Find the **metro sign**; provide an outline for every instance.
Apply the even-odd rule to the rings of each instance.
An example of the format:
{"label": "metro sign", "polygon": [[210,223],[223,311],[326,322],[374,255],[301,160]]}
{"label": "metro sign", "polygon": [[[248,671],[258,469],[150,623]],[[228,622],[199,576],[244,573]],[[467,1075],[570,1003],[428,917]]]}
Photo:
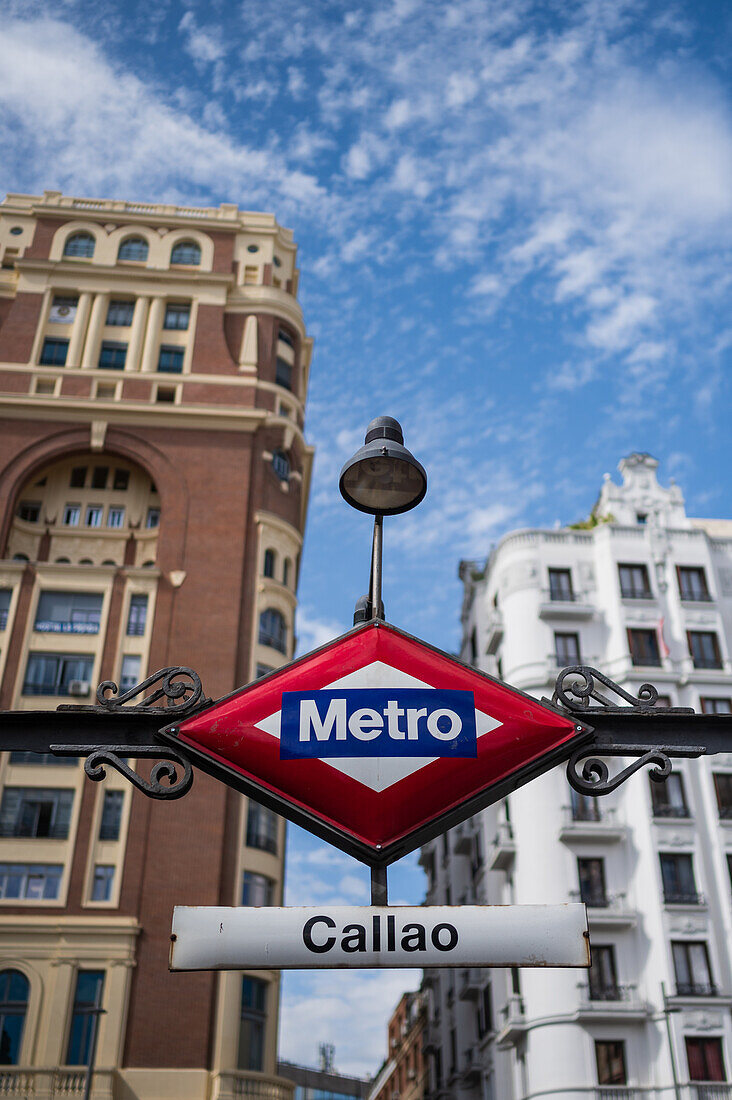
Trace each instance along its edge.
{"label": "metro sign", "polygon": [[181,747],[197,766],[370,865],[388,864],[567,758],[590,728],[378,620],[370,622],[160,732],[163,738]]}

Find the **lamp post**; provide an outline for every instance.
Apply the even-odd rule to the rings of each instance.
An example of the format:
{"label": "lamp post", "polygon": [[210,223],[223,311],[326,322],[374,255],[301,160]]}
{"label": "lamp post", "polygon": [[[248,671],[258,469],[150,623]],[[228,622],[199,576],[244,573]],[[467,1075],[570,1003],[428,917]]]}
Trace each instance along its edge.
{"label": "lamp post", "polygon": [[360,511],[374,515],[369,595],[360,599],[357,603],[353,623],[373,618],[384,619],[381,595],[382,581],[383,521],[384,515],[396,515],[411,510],[423,500],[427,487],[427,478],[424,468],[405,447],[401,426],[394,418],[384,416],[375,418],[368,426],[364,444],[343,466],[339,480],[340,492],[349,505]]}

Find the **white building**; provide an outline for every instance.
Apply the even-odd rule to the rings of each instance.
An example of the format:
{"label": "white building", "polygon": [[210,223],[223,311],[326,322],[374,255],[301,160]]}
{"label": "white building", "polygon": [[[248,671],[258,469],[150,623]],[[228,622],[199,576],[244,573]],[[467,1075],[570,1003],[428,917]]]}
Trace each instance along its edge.
{"label": "white building", "polygon": [[[732,892],[732,752],[707,759],[674,761],[674,774],[666,784],[652,784],[641,771],[613,794],[595,799],[577,797],[568,785],[564,768],[557,768],[424,848],[421,859],[431,881],[427,902],[560,903],[581,899],[587,902],[593,952],[593,970],[431,970],[424,977],[431,996],[426,1047],[433,1057],[429,1097],[492,1100],[730,1100],[732,1081]],[[635,453],[621,462],[622,487],[607,476],[590,521],[580,529],[520,530],[502,538],[482,568],[464,561],[463,659],[532,695],[551,697],[558,669],[577,662],[594,666],[635,694],[646,680],[659,688],[659,704],[728,712],[732,710],[732,522],[688,519],[679,487],[660,487],[654,458]],[[609,760],[611,772],[623,765]]]}

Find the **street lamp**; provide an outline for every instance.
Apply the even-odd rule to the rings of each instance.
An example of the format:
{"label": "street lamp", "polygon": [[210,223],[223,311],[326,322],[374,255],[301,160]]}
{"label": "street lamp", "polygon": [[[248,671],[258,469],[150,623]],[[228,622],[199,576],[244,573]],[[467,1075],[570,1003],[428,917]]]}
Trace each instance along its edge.
{"label": "street lamp", "polygon": [[404,446],[404,440],[400,423],[391,417],[383,416],[375,418],[368,426],[364,445],[343,466],[339,480],[339,489],[346,502],[358,510],[374,515],[370,587],[369,596],[361,598],[356,605],[354,623],[372,618],[384,619],[381,597],[383,529],[383,515],[397,515],[412,509],[424,498],[427,487],[427,478],[424,468]]}

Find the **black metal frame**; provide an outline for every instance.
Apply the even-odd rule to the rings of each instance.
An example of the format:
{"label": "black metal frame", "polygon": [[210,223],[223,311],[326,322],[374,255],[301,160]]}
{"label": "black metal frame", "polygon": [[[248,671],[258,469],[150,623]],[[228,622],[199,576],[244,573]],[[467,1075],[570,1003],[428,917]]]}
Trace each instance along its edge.
{"label": "black metal frame", "polygon": [[[55,711],[0,712],[0,751],[27,751],[86,757],[85,772],[94,782],[104,778],[106,765],[115,768],[148,797],[167,800],[179,798],[189,790],[193,781],[193,766],[232,786],[371,867],[375,882],[385,898],[385,870],[386,866],[566,760],[568,782],[579,793],[594,796],[608,794],[645,766],[651,766],[650,778],[661,783],[672,772],[672,760],[732,751],[732,714],[699,714],[688,708],[656,708],[658,692],[651,684],[643,684],[635,697],[597,670],[579,664],[560,671],[552,700],[541,700],[552,709],[576,721],[577,738],[483,791],[410,835],[375,853],[369,846],[328,824],[301,806],[178,742],[176,721],[212,706],[195,671],[183,665],[162,669],[123,694],[112,680],[98,685],[96,705],[62,705]],[[129,758],[155,760],[148,779],[129,767]],[[637,757],[611,778],[605,758]],[[614,704],[607,691],[618,697],[625,705]]]}

